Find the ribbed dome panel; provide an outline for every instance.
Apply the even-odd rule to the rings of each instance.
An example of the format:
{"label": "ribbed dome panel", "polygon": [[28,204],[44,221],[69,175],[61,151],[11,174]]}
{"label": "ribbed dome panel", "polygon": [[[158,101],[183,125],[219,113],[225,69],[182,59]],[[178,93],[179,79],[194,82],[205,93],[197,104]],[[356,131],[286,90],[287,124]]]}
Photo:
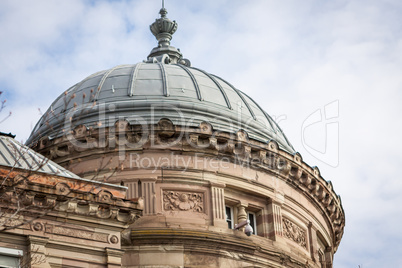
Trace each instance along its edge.
{"label": "ribbed dome panel", "polygon": [[245,130],[250,138],[265,142],[272,139],[278,142],[279,147],[294,154],[294,150],[277,124],[252,99],[225,80],[198,69],[177,64],[145,63],[139,63],[134,65],[120,65],[110,69],[93,74],[69,89],[54,101],[52,105],[36,125],[27,143],[38,141],[42,137],[47,136],[54,138],[65,134],[67,123],[72,120],[71,128],[82,124],[92,128],[112,126],[117,120],[124,119],[134,124],[140,121],[149,124],[157,123],[161,118],[168,118],[178,125],[197,127],[203,121],[211,123],[215,130],[234,133],[241,129]]}

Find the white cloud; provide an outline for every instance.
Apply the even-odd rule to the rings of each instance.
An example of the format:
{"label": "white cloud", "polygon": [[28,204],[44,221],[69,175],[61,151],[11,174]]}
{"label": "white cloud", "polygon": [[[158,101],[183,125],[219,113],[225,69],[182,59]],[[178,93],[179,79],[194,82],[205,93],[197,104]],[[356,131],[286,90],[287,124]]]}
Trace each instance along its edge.
{"label": "white cloud", "polygon": [[[227,80],[256,100],[269,113],[277,116],[286,115],[286,119],[279,123],[296,149],[300,151],[305,161],[311,165],[318,165],[324,177],[333,182],[335,190],[341,195],[346,213],[345,235],[335,259],[335,267],[396,267],[401,261],[400,253],[402,242],[398,224],[402,219],[400,206],[402,185],[398,177],[397,169],[401,162],[399,134],[402,130],[401,109],[402,95],[402,27],[400,21],[402,6],[400,1],[313,1],[222,1],[166,1],[170,19],[178,20],[179,28],[172,41],[195,66],[215,74]],[[1,131],[14,132],[19,140],[26,140],[30,132],[30,126],[38,120],[38,107],[44,112],[53,100],[65,90],[91,73],[125,63],[135,63],[143,60],[156,43],[147,26],[158,16],[159,5],[153,1],[0,1],[0,67],[0,89],[8,94],[8,109],[13,111],[13,118],[1,124]],[[336,100],[339,101],[340,150],[338,167],[332,168],[311,156],[301,143],[301,127],[305,119],[313,112]],[[310,140],[321,141],[322,137],[309,136]]]}

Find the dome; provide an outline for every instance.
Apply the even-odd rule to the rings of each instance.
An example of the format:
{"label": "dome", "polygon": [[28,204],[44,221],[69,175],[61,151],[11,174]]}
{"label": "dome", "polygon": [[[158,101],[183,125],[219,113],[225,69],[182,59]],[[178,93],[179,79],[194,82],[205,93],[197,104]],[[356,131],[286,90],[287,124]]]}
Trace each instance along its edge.
{"label": "dome", "polygon": [[152,62],[143,62],[132,65],[120,65],[113,68],[95,73],[73,86],[57,98],[36,125],[27,143],[37,142],[42,136],[47,136],[51,139],[64,134],[67,129],[80,125],[84,125],[89,128],[106,127],[113,126],[117,120],[124,119],[131,123],[139,123],[156,124],[161,118],[168,118],[176,125],[188,127],[198,127],[201,122],[207,122],[211,124],[214,131],[219,131],[233,133],[242,130],[248,133],[249,138],[264,142],[275,140],[283,150],[293,153],[294,149],[276,123],[255,101],[226,81],[216,76],[199,69],[178,63],[168,64],[163,62],[154,61]]}
{"label": "dome", "polygon": [[[166,18],[166,10],[162,5],[161,16],[149,27],[158,41],[158,46],[153,48],[145,61],[135,64],[120,65],[91,75],[69,88],[54,101],[35,127],[27,143],[35,150],[84,179],[100,181],[123,186],[127,189],[125,198],[143,201],[142,217],[121,234],[114,249],[121,245],[121,261],[115,260],[120,265],[134,267],[200,267],[207,263],[210,267],[306,267],[332,267],[332,260],[343,234],[345,219],[340,197],[334,191],[331,182],[324,180],[317,167],[310,167],[293,148],[278,125],[254,100],[222,78],[192,66],[190,61],[184,58],[180,51],[169,44],[178,24]],[[242,228],[248,224],[254,233],[243,233]]]}
{"label": "dome", "polygon": [[158,41],[158,46],[152,49],[146,61],[131,65],[120,65],[113,68],[95,73],[70,88],[57,98],[36,125],[26,144],[32,144],[38,142],[43,136],[51,139],[62,136],[76,127],[82,125],[90,129],[101,127],[113,127],[118,120],[127,120],[130,124],[149,125],[156,124],[162,119],[170,119],[174,125],[184,127],[199,127],[202,122],[209,123],[214,131],[234,134],[241,130],[248,134],[248,138],[266,143],[272,140],[276,141],[281,149],[293,154],[295,151],[278,125],[255,101],[226,81],[217,76],[193,67],[188,59],[184,59],[179,49],[169,45],[172,37],[177,28],[177,23],[166,18],[167,10],[163,7],[160,11],[161,18],[157,19],[149,28]]}

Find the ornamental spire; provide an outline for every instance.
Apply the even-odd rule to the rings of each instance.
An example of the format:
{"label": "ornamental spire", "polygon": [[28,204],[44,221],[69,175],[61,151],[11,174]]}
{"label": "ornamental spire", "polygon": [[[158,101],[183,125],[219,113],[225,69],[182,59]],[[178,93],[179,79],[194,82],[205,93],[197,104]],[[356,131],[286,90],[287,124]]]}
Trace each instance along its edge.
{"label": "ornamental spire", "polygon": [[191,65],[189,61],[182,58],[182,55],[178,48],[169,45],[172,38],[172,35],[176,32],[178,25],[176,21],[172,21],[166,17],[167,13],[168,13],[164,6],[164,1],[162,1],[162,7],[159,12],[161,17],[155,20],[155,22],[150,25],[150,29],[152,33],[156,38],[158,42],[158,46],[152,49],[151,53],[148,56],[148,61],[156,61],[164,63],[178,63],[186,65]]}
{"label": "ornamental spire", "polygon": [[161,18],[155,20],[155,21],[151,26],[150,24],[150,29],[151,31],[158,41],[159,46],[169,46],[173,35],[177,29],[178,25],[176,21],[172,21],[166,17],[167,11],[163,6],[160,10],[159,14],[161,15]]}

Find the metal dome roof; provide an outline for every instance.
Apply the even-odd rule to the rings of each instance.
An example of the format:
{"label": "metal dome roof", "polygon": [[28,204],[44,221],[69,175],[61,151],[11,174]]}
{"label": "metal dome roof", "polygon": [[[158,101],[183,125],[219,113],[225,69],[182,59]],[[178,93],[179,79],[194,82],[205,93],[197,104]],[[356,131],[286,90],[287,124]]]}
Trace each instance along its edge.
{"label": "metal dome roof", "polygon": [[291,153],[295,152],[293,148],[279,127],[266,112],[259,107],[252,99],[223,79],[199,69],[190,66],[190,61],[183,58],[181,52],[170,44],[173,34],[177,28],[177,22],[167,19],[167,10],[163,7],[160,11],[161,18],[157,19],[149,28],[158,41],[158,46],[152,49],[147,61],[133,65],[120,65],[108,70],[98,72],[86,78],[69,89],[56,99],[37,124],[26,144],[38,141],[42,137],[54,138],[63,135],[68,131],[79,125],[84,125],[89,128],[106,127],[113,126],[117,120],[126,120],[134,124],[156,124],[161,118],[168,118],[176,125],[191,127],[198,127],[201,122],[207,122],[211,124],[214,130],[235,133],[240,130],[247,131],[249,138],[265,142],[275,140],[281,148]]}
{"label": "metal dome roof", "polygon": [[113,126],[117,120],[123,119],[133,123],[142,123],[155,124],[162,118],[168,118],[176,125],[192,127],[198,127],[201,122],[209,122],[215,130],[234,133],[241,129],[248,133],[249,138],[265,142],[274,139],[282,149],[293,153],[294,150],[279,127],[270,117],[255,101],[223,79],[199,69],[178,64],[156,63],[138,63],[134,65],[120,65],[108,70],[98,72],[86,78],[69,89],[55,100],[48,110],[42,117],[35,127],[27,143],[37,141],[40,137],[47,136],[54,138],[63,134],[72,118],[72,128],[82,124],[88,127],[104,127]]}

